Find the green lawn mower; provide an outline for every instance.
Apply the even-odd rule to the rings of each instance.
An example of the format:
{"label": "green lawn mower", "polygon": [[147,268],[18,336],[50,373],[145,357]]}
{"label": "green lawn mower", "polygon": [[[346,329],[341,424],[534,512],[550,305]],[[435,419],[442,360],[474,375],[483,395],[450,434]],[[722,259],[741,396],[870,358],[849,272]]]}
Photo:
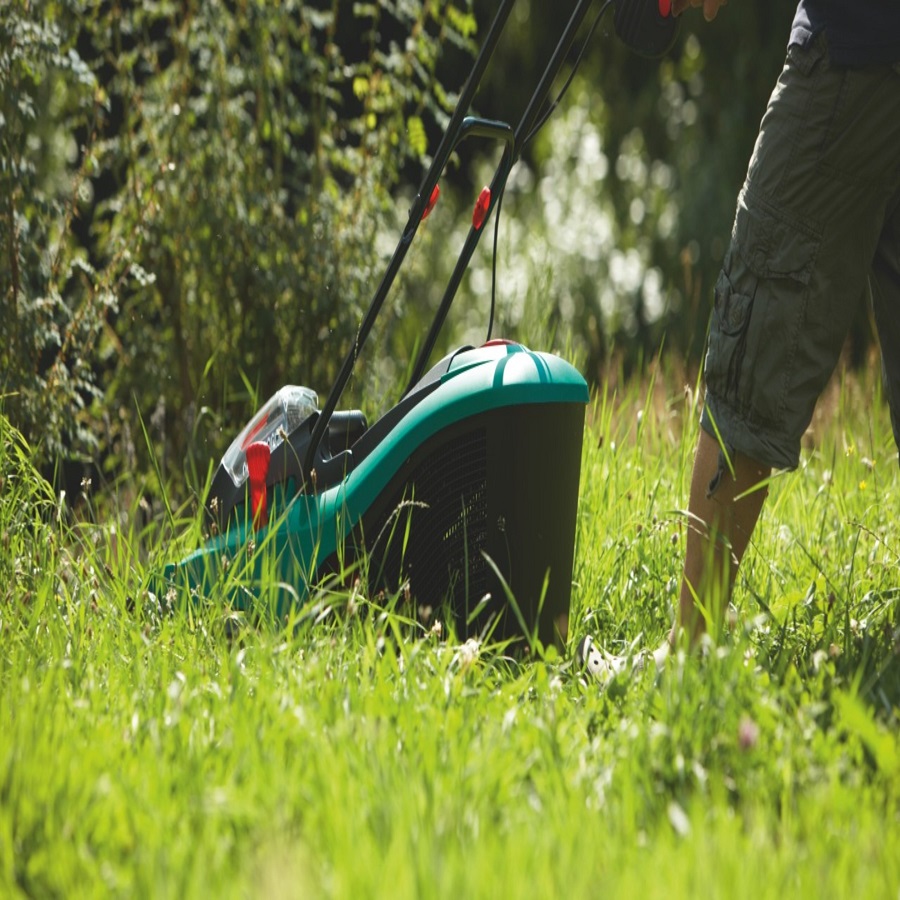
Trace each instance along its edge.
{"label": "green lawn mower", "polygon": [[[498,639],[536,638],[544,645],[564,646],[567,638],[582,439],[588,388],[582,375],[563,359],[510,341],[487,338],[483,346],[459,348],[428,368],[438,335],[469,262],[492,213],[498,209],[509,174],[527,142],[549,117],[572,78],[552,104],[545,102],[593,1],[579,0],[518,126],[467,114],[472,100],[516,0],[502,0],[441,142],[411,208],[405,228],[335,382],[320,409],[316,393],[307,387],[284,386],[258,411],[225,453],[204,503],[210,537],[203,546],[165,570],[166,590],[188,589],[196,596],[224,594],[234,606],[251,610],[266,586],[278,588],[281,605],[303,605],[329,585],[406,597],[416,608],[449,609],[458,637],[489,634]],[[505,146],[494,176],[475,203],[470,230],[401,400],[370,426],[360,411],[336,409],[343,391],[421,222],[427,217],[439,195],[438,181],[455,146],[471,137],[501,142]],[[635,50],[647,56],[663,55],[675,41],[676,23],[667,0],[606,0],[593,21],[591,33],[607,10],[613,7],[616,32]]]}

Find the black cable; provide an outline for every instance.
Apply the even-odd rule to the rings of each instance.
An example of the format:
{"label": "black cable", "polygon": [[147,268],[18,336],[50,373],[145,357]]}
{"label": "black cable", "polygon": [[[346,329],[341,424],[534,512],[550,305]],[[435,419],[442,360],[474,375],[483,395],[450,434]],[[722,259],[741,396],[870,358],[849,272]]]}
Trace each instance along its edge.
{"label": "black cable", "polygon": [[[558,95],[532,129],[521,142],[517,149],[517,156],[521,155],[521,150],[527,145],[546,123],[559,105],[572,82],[595,31],[603,17],[616,0],[606,0],[599,10],[577,55],[567,78]],[[496,302],[497,268],[497,257],[499,222],[503,196],[506,184],[505,180],[497,201],[494,225],[494,237],[492,263],[492,281],[489,320],[486,341],[490,341],[492,333]]]}
{"label": "black cable", "polygon": [[494,223],[494,235],[492,261],[492,283],[489,319],[486,341],[490,341],[492,332],[495,311],[496,301],[497,267],[497,258],[498,238],[500,215],[502,206],[503,190],[501,192],[496,205],[496,213]]}
{"label": "black cable", "polygon": [[546,123],[549,118],[556,109],[570,86],[581,63],[585,52],[597,27],[605,14],[616,0],[606,0],[598,12],[578,53],[568,77],[557,97],[538,121],[533,128],[520,144],[519,151],[526,146]]}

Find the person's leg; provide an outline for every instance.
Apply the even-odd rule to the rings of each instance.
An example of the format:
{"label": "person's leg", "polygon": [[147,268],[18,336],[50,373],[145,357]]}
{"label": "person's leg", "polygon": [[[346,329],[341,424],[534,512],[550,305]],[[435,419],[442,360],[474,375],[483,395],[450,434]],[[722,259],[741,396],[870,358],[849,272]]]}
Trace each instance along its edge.
{"label": "person's leg", "polygon": [[695,456],[689,500],[687,541],[677,623],[672,639],[676,639],[678,627],[685,631],[692,643],[707,627],[707,617],[714,623],[720,623],[740,564],[767,495],[767,481],[772,469],[741,454],[735,454],[730,469],[721,470],[720,448],[715,438],[701,429]]}
{"label": "person's leg", "polygon": [[[705,367],[707,393],[689,503],[690,519],[677,621],[693,641],[705,629],[704,613],[714,621],[723,612],[767,491],[751,489],[767,479],[772,468],[793,469],[798,465],[800,442],[816,403],[837,362],[871,265],[881,297],[893,298],[875,307],[894,399],[895,427],[900,442],[900,351],[888,352],[900,342],[900,225],[897,180],[900,175],[900,95],[897,74],[886,67],[856,72],[831,68],[821,42],[806,49],[793,49],[768,107],[738,203],[731,245],[718,280]],[[723,469],[718,440],[711,435],[719,435],[731,459],[731,469]]]}
{"label": "person's leg", "polygon": [[[771,469],[794,469],[799,462],[801,440],[820,394],[834,370],[873,264],[882,303],[876,306],[897,438],[900,445],[900,350],[900,305],[894,288],[900,266],[897,211],[900,206],[900,107],[899,72],[887,67],[848,71],[831,66],[822,39],[804,48],[792,47],[766,112],[738,202],[731,242],[717,283],[704,372],[707,388],[689,503],[690,515],[678,619],[694,640],[705,628],[704,609],[711,619],[721,615],[765,498],[765,482]],[[575,652],[590,671],[613,672],[618,659],[599,651],[588,635]],[[720,441],[731,467],[721,465]]]}

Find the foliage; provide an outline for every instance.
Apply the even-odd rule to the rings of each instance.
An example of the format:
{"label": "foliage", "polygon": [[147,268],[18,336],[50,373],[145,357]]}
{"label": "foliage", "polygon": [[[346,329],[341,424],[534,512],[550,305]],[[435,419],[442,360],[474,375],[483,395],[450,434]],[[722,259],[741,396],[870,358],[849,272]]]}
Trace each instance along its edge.
{"label": "foliage", "polygon": [[[471,64],[473,48],[497,7],[482,0],[414,0],[386,3],[288,2],[100,4],[89,0],[14,0],[0,9],[0,179],[0,337],[7,412],[47,464],[71,456],[89,460],[108,475],[158,470],[183,497],[185,476],[194,490],[259,401],[284,383],[306,383],[323,394],[349,348],[422,171]],[[639,371],[661,346],[696,368],[702,355],[713,280],[726,247],[736,195],[768,94],[782,60],[791,6],[767,0],[728,6],[710,26],[695,9],[685,14],[676,48],[662,62],[639,59],[616,39],[609,16],[587,43],[584,61],[560,107],[515,168],[500,220],[495,334],[542,341],[551,333],[557,347],[571,350],[593,384],[602,382],[620,358]],[[380,413],[403,378],[467,230],[470,208],[496,157],[496,149],[467,140],[452,158],[440,203],[420,233],[348,392],[347,403]],[[575,1],[555,5],[519,0],[476,97],[476,112],[516,123]],[[493,280],[490,239],[486,236],[472,264],[437,350],[485,337]]]}
{"label": "foliage", "polygon": [[75,50],[69,4],[32,3],[27,0],[13,0],[0,14],[0,313],[0,393],[6,394],[5,409],[42,447],[44,458],[90,453],[98,444],[87,408],[100,394],[94,351],[108,315],[116,309],[116,282],[123,274],[119,259],[96,266],[74,234],[74,224],[91,196],[90,161],[86,145],[92,141],[103,107],[97,78]]}
{"label": "foliage", "polygon": [[203,459],[222,450],[225,435],[248,415],[248,388],[265,394],[287,381],[326,384],[347,348],[381,260],[373,248],[383,221],[395,221],[391,190],[405,164],[425,157],[424,122],[443,114],[451,101],[437,79],[436,65],[447,42],[468,48],[473,21],[466,7],[450,3],[329,4],[195,3],[109,4],[16,1],[4,14],[3,101],[4,243],[11,275],[0,284],[10,336],[6,388],[20,398],[8,411],[33,439],[44,433],[49,457],[72,445],[66,406],[84,407],[83,425],[105,422],[104,446],[109,464],[121,466],[128,457],[135,405],[144,418],[165,470],[180,471],[189,448]]}
{"label": "foliage", "polygon": [[[737,590],[738,625],[700,655],[670,658],[665,671],[616,680],[605,692],[583,678],[569,657],[516,662],[490,642],[467,641],[402,616],[396,599],[332,592],[317,616],[241,621],[214,599],[164,612],[145,591],[149,573],[173,552],[169,527],[116,532],[108,517],[68,527],[29,460],[29,448],[0,416],[3,485],[0,502],[4,599],[0,620],[0,893],[15,895],[83,894],[404,896],[595,895],[774,897],[788,895],[894,896],[900,886],[900,787],[897,544],[892,538],[900,473],[884,407],[860,402],[873,387],[849,381],[835,387],[808,441],[802,471],[776,481]],[[588,629],[612,650],[662,641],[668,629],[684,535],[679,500],[686,495],[690,447],[696,435],[696,395],[677,372],[662,367],[647,384],[621,383],[596,396],[585,438],[577,534],[572,642]]]}
{"label": "foliage", "polygon": [[[136,10],[115,27],[122,32],[121,65],[110,82],[126,108],[121,134],[110,148],[112,168],[118,160],[135,199],[117,214],[110,239],[139,231],[146,269],[155,276],[154,285],[123,300],[123,313],[148,324],[127,335],[123,350],[127,364],[120,367],[113,387],[123,398],[135,390],[144,410],[166,402],[165,424],[183,439],[166,436],[165,449],[183,452],[203,408],[219,410],[240,399],[232,424],[249,414],[244,379],[264,396],[286,382],[327,384],[350,343],[380,260],[372,251],[381,221],[392,212],[389,192],[405,160],[425,154],[417,124],[423,115],[441,110],[434,70],[444,32],[453,28],[445,8],[435,4],[361,5],[334,4],[320,11],[305,3],[241,5],[232,12],[206,3],[181,13],[180,4],[164,5],[148,20]],[[213,423],[196,435],[202,460],[221,439]],[[408,31],[414,36],[403,44],[385,40],[388,29]],[[132,82],[133,59],[148,69],[147,83]],[[165,43],[152,40],[161,17],[166,23]],[[137,155],[129,146],[136,136],[146,147]],[[157,386],[173,379],[178,389],[158,392]]]}

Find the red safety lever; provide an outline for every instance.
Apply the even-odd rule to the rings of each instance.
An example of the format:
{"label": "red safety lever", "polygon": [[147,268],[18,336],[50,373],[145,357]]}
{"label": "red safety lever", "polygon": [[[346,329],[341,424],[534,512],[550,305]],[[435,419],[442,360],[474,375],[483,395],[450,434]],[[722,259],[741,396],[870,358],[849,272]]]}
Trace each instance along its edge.
{"label": "red safety lever", "polygon": [[421,221],[424,221],[429,215],[438,201],[440,194],[440,188],[438,184],[435,184],[422,215]]}
{"label": "red safety lever", "polygon": [[476,230],[480,230],[484,222],[490,207],[491,201],[491,192],[489,187],[485,186],[480,193],[473,210],[472,221],[473,226]]}

